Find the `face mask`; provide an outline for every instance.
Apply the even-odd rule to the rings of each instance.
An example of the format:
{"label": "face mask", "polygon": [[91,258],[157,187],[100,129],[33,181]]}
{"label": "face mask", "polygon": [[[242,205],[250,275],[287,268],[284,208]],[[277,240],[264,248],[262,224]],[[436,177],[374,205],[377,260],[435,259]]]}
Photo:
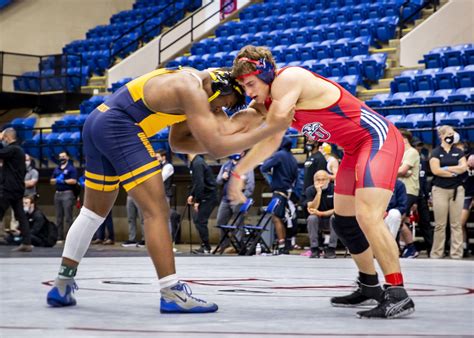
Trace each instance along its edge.
{"label": "face mask", "polygon": [[28,168],[31,164],[31,161],[25,161],[26,168],[27,166]]}
{"label": "face mask", "polygon": [[448,136],[444,138],[444,140],[447,144],[451,145],[449,144],[453,144],[454,140],[454,136]]}
{"label": "face mask", "polygon": [[2,143],[3,147],[5,147],[9,145],[9,143],[7,141],[3,140],[2,139]]}
{"label": "face mask", "polygon": [[63,164],[67,163],[67,159],[60,159],[60,163]]}
{"label": "face mask", "polygon": [[30,212],[30,208],[28,207],[24,207],[23,209],[25,213],[29,213]]}

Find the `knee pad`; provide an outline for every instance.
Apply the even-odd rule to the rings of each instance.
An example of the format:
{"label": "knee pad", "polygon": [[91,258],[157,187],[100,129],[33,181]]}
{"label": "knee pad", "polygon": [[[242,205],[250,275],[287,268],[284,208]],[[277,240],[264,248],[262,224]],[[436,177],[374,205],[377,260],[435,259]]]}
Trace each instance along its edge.
{"label": "knee pad", "polygon": [[341,241],[347,248],[351,254],[359,254],[363,252],[369,248],[369,244],[357,221],[355,216],[346,217],[335,214],[334,223],[334,230]]}
{"label": "knee pad", "polygon": [[78,216],[72,225],[67,235],[63,253],[63,257],[70,259],[76,262],[80,262],[87,250],[90,244],[90,242],[94,234],[102,223],[104,222],[105,218],[98,215],[92,211],[84,207],[82,207]]}

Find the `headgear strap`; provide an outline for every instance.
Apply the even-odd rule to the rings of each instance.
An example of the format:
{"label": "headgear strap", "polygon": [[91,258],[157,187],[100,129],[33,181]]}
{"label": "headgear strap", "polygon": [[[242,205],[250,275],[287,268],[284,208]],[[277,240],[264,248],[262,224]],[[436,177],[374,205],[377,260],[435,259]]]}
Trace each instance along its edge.
{"label": "headgear strap", "polygon": [[240,62],[248,62],[252,63],[256,65],[256,70],[252,72],[238,76],[237,79],[242,79],[252,75],[256,75],[260,79],[266,83],[270,85],[273,81],[275,76],[275,70],[273,64],[264,58],[257,60],[250,59],[246,57],[243,57],[238,60]]}

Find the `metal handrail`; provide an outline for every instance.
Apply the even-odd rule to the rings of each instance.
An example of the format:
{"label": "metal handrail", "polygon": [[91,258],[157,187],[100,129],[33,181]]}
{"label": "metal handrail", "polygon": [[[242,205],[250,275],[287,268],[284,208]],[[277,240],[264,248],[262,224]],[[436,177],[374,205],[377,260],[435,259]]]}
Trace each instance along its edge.
{"label": "metal handrail", "polygon": [[137,38],[133,40],[123,47],[114,53],[112,53],[114,45],[121,39],[125,36],[133,32],[139,27],[144,26],[149,20],[153,18],[157,15],[163,12],[172,6],[173,6],[174,12],[170,16],[176,15],[180,11],[176,11],[176,1],[172,1],[174,2],[168,4],[168,6],[159,9],[155,11],[144,20],[140,23],[132,27],[112,41],[110,42],[109,49],[109,63],[111,63],[114,57],[131,45],[142,40],[148,33],[155,29],[163,24],[163,23],[154,26],[150,29],[143,33]]}
{"label": "metal handrail", "polygon": [[[83,61],[82,54],[74,53],[41,55],[33,54],[22,53],[12,52],[0,51],[0,58],[1,62],[0,67],[0,92],[4,91],[3,90],[3,77],[28,78],[39,79],[39,91],[37,92],[27,92],[32,94],[36,93],[39,95],[42,91],[42,80],[49,78],[82,78],[82,70],[84,67]],[[38,69],[38,76],[33,76],[29,75],[19,74],[4,73],[3,71],[5,68],[5,56],[9,56],[7,55],[26,57],[35,58],[39,60]],[[64,56],[64,61],[61,62],[61,73],[50,76],[43,76],[44,71],[42,66],[42,62],[44,58],[49,58],[51,57],[61,57],[61,60]],[[79,65],[80,63],[81,74],[77,75],[72,75],[62,72],[63,69],[67,69],[67,61],[69,56],[77,56],[80,60]],[[62,88],[63,92],[67,92],[67,81]]]}
{"label": "metal handrail", "polygon": [[437,11],[437,7],[439,4],[439,0],[424,0],[424,3],[414,12],[409,16],[406,18],[402,18],[403,14],[403,9],[409,5],[411,0],[407,0],[401,5],[400,10],[400,17],[401,19],[398,26],[399,26],[399,38],[400,40],[403,36],[403,30],[406,26],[406,23],[410,22],[414,17],[424,9],[430,5],[434,5],[434,9],[435,13]]}
{"label": "metal handrail", "polygon": [[[175,43],[180,40],[184,37],[189,34],[191,35],[191,41],[189,42],[194,42],[194,34],[195,29],[199,27],[212,18],[217,14],[220,14],[227,7],[232,5],[232,2],[229,2],[220,7],[218,11],[215,12],[210,15],[200,23],[194,27],[194,16],[198,14],[203,10],[215,2],[217,0],[211,0],[210,2],[203,6],[198,10],[191,15],[180,22],[176,24],[169,30],[161,35],[159,42],[158,59],[158,65],[162,63],[161,56],[162,52],[169,48]],[[189,20],[191,21],[191,29],[169,43],[166,47],[162,48],[162,41],[164,37],[171,33],[175,29],[183,24]]]}

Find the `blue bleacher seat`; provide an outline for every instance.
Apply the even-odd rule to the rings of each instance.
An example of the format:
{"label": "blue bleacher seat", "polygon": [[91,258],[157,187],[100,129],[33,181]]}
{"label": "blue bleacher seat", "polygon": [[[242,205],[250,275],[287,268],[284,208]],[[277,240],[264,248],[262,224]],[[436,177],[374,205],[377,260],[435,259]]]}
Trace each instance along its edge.
{"label": "blue bleacher seat", "polygon": [[408,105],[419,105],[424,104],[427,97],[433,95],[433,91],[431,90],[420,90],[413,93],[408,97],[405,100],[405,104]]}
{"label": "blue bleacher seat", "polygon": [[[386,105],[397,106],[401,106],[405,104],[405,100],[411,95],[411,92],[396,92],[398,93],[394,93],[390,98],[386,100]],[[403,111],[399,112],[399,113],[403,114]]]}
{"label": "blue bleacher seat", "polygon": [[464,119],[471,117],[471,111],[456,111],[449,113],[449,115],[445,118],[440,120],[440,124],[443,125],[449,125],[457,127],[462,125],[464,121]]}
{"label": "blue bleacher seat", "polygon": [[465,67],[464,68],[464,69],[459,71],[456,73],[457,81],[459,85],[459,87],[463,88],[466,87],[474,87],[474,65],[469,65]]}
{"label": "blue bleacher seat", "polygon": [[436,104],[445,103],[447,100],[449,95],[455,92],[453,89],[440,89],[442,90],[437,90],[433,93],[435,94],[430,95],[425,98],[425,103],[428,104]]}
{"label": "blue bleacher seat", "polygon": [[461,94],[466,96],[466,101],[474,101],[474,87],[469,87],[471,88],[460,88],[456,90],[456,94]]}
{"label": "blue bleacher seat", "polygon": [[377,94],[371,99],[364,102],[371,107],[375,108],[378,107],[382,107],[385,105],[385,101],[391,97],[391,94],[389,93],[384,93],[380,94]]}
{"label": "blue bleacher seat", "polygon": [[446,67],[442,71],[435,74],[436,87],[439,89],[453,89],[459,87],[457,86],[456,77],[456,73],[462,68],[460,67]]}
{"label": "blue bleacher seat", "polygon": [[399,122],[404,121],[405,117],[404,115],[388,115],[384,117],[389,120],[391,122],[395,124],[397,122]]}
{"label": "blue bleacher seat", "polygon": [[413,113],[415,114],[410,114],[406,115],[404,120],[402,121],[396,122],[395,125],[398,128],[414,128],[417,124],[417,122],[423,120],[425,116],[425,114],[421,113]]}
{"label": "blue bleacher seat", "polygon": [[385,42],[391,39],[395,36],[395,32],[399,21],[399,18],[396,16],[391,16],[389,17],[385,17],[377,21],[375,24],[376,35],[378,39]]}

